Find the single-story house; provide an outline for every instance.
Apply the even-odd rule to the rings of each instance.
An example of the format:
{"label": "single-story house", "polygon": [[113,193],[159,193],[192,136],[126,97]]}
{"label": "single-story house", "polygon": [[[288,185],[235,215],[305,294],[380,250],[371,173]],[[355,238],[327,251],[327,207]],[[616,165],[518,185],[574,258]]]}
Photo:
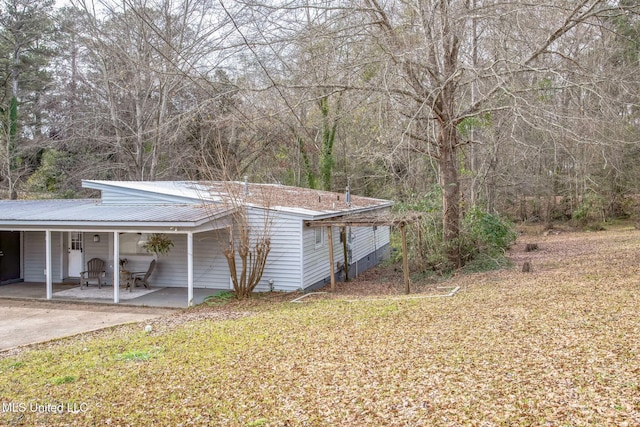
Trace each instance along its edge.
{"label": "single-story house", "polygon": [[[193,288],[233,289],[224,249],[228,247],[230,237],[239,235],[239,227],[249,227],[252,237],[268,231],[271,248],[257,291],[277,291],[314,290],[329,282],[332,271],[348,270],[351,277],[383,260],[389,252],[390,227],[377,225],[352,227],[323,226],[321,221],[380,213],[388,210],[393,202],[373,198],[279,185],[242,182],[146,181],[111,181],[85,180],[82,187],[99,191],[100,199],[0,200],[0,283],[19,282],[45,282],[48,300],[52,298],[52,284],[78,279],[90,259],[99,258],[105,261],[104,281],[113,286],[114,303],[120,300],[120,263],[126,259],[128,271],[145,271],[153,258],[157,266],[150,279],[154,287],[187,287],[187,305],[193,304]],[[144,247],[147,237],[154,233],[163,233],[171,239],[173,246],[168,254],[148,254]],[[333,265],[329,261],[329,252],[334,256]]]}

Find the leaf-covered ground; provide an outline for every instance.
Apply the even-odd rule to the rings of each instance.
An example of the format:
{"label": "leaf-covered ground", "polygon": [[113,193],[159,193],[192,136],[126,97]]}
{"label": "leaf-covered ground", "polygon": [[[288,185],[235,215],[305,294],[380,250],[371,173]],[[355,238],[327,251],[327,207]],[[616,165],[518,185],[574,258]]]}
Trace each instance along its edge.
{"label": "leaf-covered ground", "polygon": [[[539,426],[640,425],[640,232],[629,228],[595,233],[567,233],[545,236],[522,236],[512,252],[514,269],[454,277],[448,284],[463,287],[454,297],[347,301],[332,300],[303,303],[238,304],[193,311],[155,325],[149,334],[139,325],[116,328],[39,347],[0,359],[0,425],[225,426],[383,426],[534,425]],[[539,251],[524,252],[524,243],[537,242]],[[524,260],[532,263],[532,273],[519,272]],[[207,310],[223,310],[221,317]]]}

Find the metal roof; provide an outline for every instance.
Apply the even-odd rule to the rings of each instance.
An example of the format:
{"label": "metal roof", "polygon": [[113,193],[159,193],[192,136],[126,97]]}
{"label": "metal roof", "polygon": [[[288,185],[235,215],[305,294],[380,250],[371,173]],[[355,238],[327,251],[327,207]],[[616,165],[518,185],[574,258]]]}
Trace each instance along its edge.
{"label": "metal roof", "polygon": [[[385,210],[392,205],[391,201],[366,197],[352,196],[348,204],[344,194],[271,184],[248,184],[237,182],[195,182],[185,181],[147,182],[125,181],[84,181],[83,186],[105,192],[116,191],[125,196],[122,202],[107,202],[97,199],[0,200],[0,227],[5,229],[64,228],[111,228],[118,229],[141,228],[149,229],[170,227],[175,231],[176,227],[196,229],[196,227],[208,228],[215,226],[211,221],[227,216],[238,207],[243,206],[274,210],[295,215],[302,219],[312,220],[381,210]],[[170,196],[164,202],[158,195]],[[221,221],[215,227],[225,226]]]}
{"label": "metal roof", "polygon": [[[195,201],[213,203],[229,206],[242,206],[264,208],[293,214],[305,219],[317,219],[321,217],[349,214],[391,207],[394,203],[388,200],[352,195],[348,204],[346,194],[277,184],[265,184],[230,181],[112,181],[84,180],[83,187],[109,192],[116,191],[135,196],[137,200],[142,200],[146,197],[162,195],[174,197],[186,203]],[[119,203],[109,202],[111,206]]]}
{"label": "metal roof", "polygon": [[137,225],[166,225],[178,223],[182,226],[194,226],[228,213],[230,209],[217,206],[188,204],[180,205],[146,205],[124,206],[102,205],[99,200],[89,199],[52,199],[50,200],[0,200],[0,225],[23,225],[45,224],[52,225],[75,224],[88,224],[102,225],[106,223],[114,225],[120,224]]}

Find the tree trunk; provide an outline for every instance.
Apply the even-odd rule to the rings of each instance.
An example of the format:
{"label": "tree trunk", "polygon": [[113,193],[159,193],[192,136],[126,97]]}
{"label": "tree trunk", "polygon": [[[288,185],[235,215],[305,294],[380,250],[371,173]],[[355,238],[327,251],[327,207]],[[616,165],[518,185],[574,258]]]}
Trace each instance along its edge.
{"label": "tree trunk", "polygon": [[449,262],[455,267],[460,267],[461,263],[459,245],[458,239],[460,234],[460,185],[458,176],[457,153],[457,136],[454,124],[442,124],[438,142],[440,153],[438,161],[440,171],[440,183],[442,188],[443,208],[443,241],[445,245]]}
{"label": "tree trunk", "polygon": [[136,180],[145,180],[145,164],[144,160],[145,148],[145,141],[143,135],[143,109],[140,91],[136,89],[137,84],[133,86],[136,87],[135,94],[135,99],[134,103],[135,109],[135,147],[134,151],[135,155],[135,162],[136,170],[134,171]]}
{"label": "tree trunk", "polygon": [[[333,150],[338,121],[336,117],[330,117],[329,97],[325,96],[320,99],[319,105],[322,116],[322,141],[320,165],[320,172],[323,190],[328,191],[332,191],[332,183],[333,169],[335,165]],[[336,114],[340,112],[340,98],[338,98],[336,109]]]}
{"label": "tree trunk", "polygon": [[17,146],[16,142],[17,138],[18,120],[18,94],[20,74],[20,54],[21,50],[20,46],[16,46],[13,55],[13,66],[11,70],[12,86],[12,96],[10,101],[9,120],[9,131],[7,136],[8,140],[8,156],[7,160],[9,165],[8,170],[9,196],[10,200],[17,200],[17,195],[16,183],[17,177],[12,174],[17,168],[17,163],[16,152]]}

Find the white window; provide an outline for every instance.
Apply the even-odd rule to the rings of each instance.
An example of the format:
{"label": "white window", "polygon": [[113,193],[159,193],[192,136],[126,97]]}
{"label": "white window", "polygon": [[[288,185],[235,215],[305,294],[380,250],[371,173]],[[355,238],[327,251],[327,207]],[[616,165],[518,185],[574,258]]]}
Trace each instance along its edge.
{"label": "white window", "polygon": [[315,235],[315,246],[316,248],[322,246],[324,243],[324,228],[320,227],[316,227],[315,229],[314,227]]}
{"label": "white window", "polygon": [[81,232],[71,232],[71,240],[70,244],[71,246],[70,250],[77,250],[82,252],[83,248],[83,233]]}

